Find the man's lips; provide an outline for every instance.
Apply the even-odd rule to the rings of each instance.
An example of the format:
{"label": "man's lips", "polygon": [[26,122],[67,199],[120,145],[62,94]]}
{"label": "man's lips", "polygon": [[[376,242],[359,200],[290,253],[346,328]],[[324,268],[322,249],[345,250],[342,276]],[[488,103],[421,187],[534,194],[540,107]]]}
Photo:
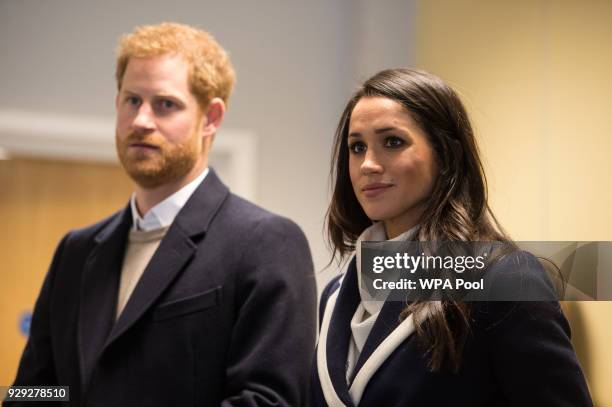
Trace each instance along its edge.
{"label": "man's lips", "polygon": [[129,143],[129,147],[132,148],[148,150],[159,150],[159,147],[152,144],[147,143],[143,142],[132,142],[134,143]]}
{"label": "man's lips", "polygon": [[393,186],[393,184],[387,183],[372,183],[368,184],[362,188],[362,192],[364,196],[370,198],[375,197],[385,192]]}

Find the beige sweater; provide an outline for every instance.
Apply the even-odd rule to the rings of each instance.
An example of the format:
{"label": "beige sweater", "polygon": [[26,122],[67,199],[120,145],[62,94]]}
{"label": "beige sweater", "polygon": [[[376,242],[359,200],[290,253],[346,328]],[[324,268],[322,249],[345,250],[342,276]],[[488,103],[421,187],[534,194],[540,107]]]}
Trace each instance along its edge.
{"label": "beige sweater", "polygon": [[161,242],[169,227],[160,228],[148,231],[131,230],[128,237],[128,241],[121,271],[119,291],[116,313],[116,318],[118,319],[142,275],[145,269]]}

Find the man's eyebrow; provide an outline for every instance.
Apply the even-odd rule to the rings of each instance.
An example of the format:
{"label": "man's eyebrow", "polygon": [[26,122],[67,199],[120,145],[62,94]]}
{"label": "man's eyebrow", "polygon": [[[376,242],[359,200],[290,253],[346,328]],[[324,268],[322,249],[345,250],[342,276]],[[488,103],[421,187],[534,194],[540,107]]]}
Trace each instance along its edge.
{"label": "man's eyebrow", "polygon": [[[167,92],[161,92],[153,95],[153,97],[158,99],[161,98],[170,98],[174,99],[178,101],[182,101],[182,98],[180,94],[176,94]],[[139,93],[135,91],[127,89],[122,89],[121,92],[126,94],[130,96],[137,96],[141,97]]]}
{"label": "man's eyebrow", "polygon": [[177,94],[170,93],[166,92],[159,92],[161,93],[156,93],[154,96],[154,98],[171,98],[176,99],[180,101],[181,99],[181,95]]}
{"label": "man's eyebrow", "polygon": [[122,88],[120,92],[131,96],[139,96],[139,94],[137,92],[133,91],[123,88]]}

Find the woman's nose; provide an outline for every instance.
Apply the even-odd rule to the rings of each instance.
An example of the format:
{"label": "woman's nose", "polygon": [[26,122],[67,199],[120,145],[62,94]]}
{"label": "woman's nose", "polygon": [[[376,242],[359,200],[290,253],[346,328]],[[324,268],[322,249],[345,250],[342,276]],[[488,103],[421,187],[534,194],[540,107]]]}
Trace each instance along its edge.
{"label": "woman's nose", "polygon": [[378,156],[371,148],[366,151],[364,159],[362,163],[361,168],[362,173],[367,174],[376,173],[380,173],[383,171],[383,167]]}

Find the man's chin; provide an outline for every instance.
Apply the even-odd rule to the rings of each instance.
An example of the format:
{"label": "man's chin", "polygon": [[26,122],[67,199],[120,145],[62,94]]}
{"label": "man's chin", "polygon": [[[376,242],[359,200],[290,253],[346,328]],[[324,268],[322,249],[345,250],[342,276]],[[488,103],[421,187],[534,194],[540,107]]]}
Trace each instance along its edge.
{"label": "man's chin", "polygon": [[124,166],[124,168],[129,177],[139,186],[146,189],[156,188],[171,181],[172,176],[162,169],[156,168],[135,168],[132,166]]}
{"label": "man's chin", "polygon": [[139,168],[125,168],[126,171],[130,178],[140,187],[144,189],[153,189],[165,185],[171,184],[176,182],[186,175],[190,171],[186,168],[145,168],[147,169]]}
{"label": "man's chin", "polygon": [[154,175],[139,173],[132,173],[128,174],[135,183],[142,188],[147,189],[151,189],[156,188],[168,182],[163,179],[158,175]]}
{"label": "man's chin", "polygon": [[144,189],[151,189],[174,183],[187,175],[193,168],[196,163],[189,159],[191,157],[176,157],[176,159],[167,161],[157,160],[120,160],[125,171],[132,180],[140,187]]}

